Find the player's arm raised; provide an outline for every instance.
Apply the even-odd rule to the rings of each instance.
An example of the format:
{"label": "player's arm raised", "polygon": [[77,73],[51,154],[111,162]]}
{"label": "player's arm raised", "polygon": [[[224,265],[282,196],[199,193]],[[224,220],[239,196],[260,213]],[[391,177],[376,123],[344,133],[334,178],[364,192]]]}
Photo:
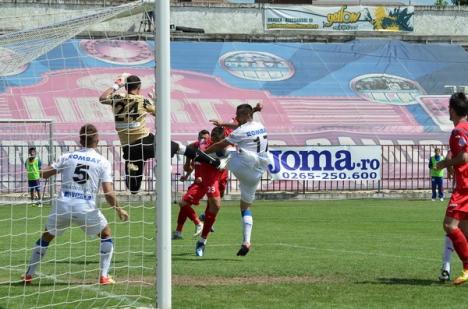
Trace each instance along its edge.
{"label": "player's arm raised", "polygon": [[114,89],[112,88],[108,88],[103,92],[99,98],[100,103],[106,105],[111,105],[112,103],[111,95],[114,91]]}
{"label": "player's arm raised", "polygon": [[144,99],[144,107],[148,113],[149,113],[154,116],[155,116],[155,107],[154,102],[150,99]]}
{"label": "player's arm raised", "polygon": [[213,119],[208,120],[215,126],[219,126],[228,128],[235,129],[239,126],[239,123],[236,121],[238,120],[233,119],[232,122],[224,122],[221,120]]}
{"label": "player's arm raised", "polygon": [[[209,121],[215,126],[220,126],[228,128],[236,129],[239,125],[238,121],[234,118],[233,118],[231,122],[225,122],[221,120],[215,119],[210,119]],[[257,112],[261,112],[263,108],[263,104],[260,102],[258,102],[254,108],[253,106],[253,113]]]}
{"label": "player's arm raised", "polygon": [[122,208],[118,205],[118,202],[113,189],[113,185],[112,182],[104,182],[102,183],[102,187],[105,197],[105,198],[110,207],[115,209],[119,217],[122,221],[127,221],[129,217],[128,213]]}
{"label": "player's arm raised", "polygon": [[121,73],[123,74],[119,75],[115,81],[113,86],[107,89],[103,92],[99,98],[100,103],[106,105],[112,105],[112,94],[124,86],[127,78],[130,74],[126,73]]}

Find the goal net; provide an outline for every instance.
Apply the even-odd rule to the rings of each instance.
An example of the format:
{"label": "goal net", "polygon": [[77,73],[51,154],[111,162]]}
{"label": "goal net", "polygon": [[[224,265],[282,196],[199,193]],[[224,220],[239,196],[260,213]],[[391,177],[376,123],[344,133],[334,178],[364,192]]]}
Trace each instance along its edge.
{"label": "goal net", "polygon": [[[156,302],[155,273],[156,258],[155,254],[154,195],[149,193],[153,189],[153,161],[149,160],[144,168],[141,195],[130,195],[126,189],[122,148],[114,124],[112,108],[99,102],[100,94],[113,85],[115,77],[125,72],[140,76],[145,95],[154,87],[154,44],[138,39],[138,31],[141,26],[148,27],[147,13],[152,5],[137,1],[119,6],[66,12],[52,10],[39,18],[44,23],[26,30],[0,36],[0,117],[9,121],[0,121],[0,242],[2,246],[0,253],[0,308],[152,308]],[[61,155],[80,150],[79,130],[86,123],[95,124],[99,133],[97,152],[109,161],[115,190],[119,203],[129,216],[128,223],[120,220],[117,212],[108,206],[101,190],[96,199],[96,204],[106,219],[111,230],[111,237],[87,236],[83,229],[89,221],[82,225],[73,224],[46,246],[41,236],[55,207],[60,189],[69,184],[61,173],[47,180],[41,179],[34,186],[34,181],[38,173],[34,166],[39,158],[42,168],[57,161]],[[110,261],[108,276],[115,280],[115,284],[102,285],[103,265]],[[28,274],[32,264],[36,265],[32,280],[22,279],[21,275]],[[39,263],[35,263],[34,253],[44,255]],[[154,128],[154,119],[148,119],[147,127]],[[12,16],[10,20],[21,19],[25,16]],[[74,172],[78,178],[83,171]],[[36,156],[31,155],[32,147]]]}

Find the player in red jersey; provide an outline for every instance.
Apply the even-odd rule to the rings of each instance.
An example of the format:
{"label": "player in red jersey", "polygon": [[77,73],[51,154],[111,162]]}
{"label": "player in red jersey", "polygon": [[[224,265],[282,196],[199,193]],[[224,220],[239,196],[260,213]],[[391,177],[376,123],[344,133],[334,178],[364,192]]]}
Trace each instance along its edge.
{"label": "player in red jersey", "polygon": [[[191,159],[187,158],[184,168],[185,174],[180,178],[183,182],[189,177],[193,170],[195,170],[195,181],[188,189],[186,193],[179,202],[180,207],[177,222],[177,227],[173,234],[172,239],[175,240],[182,239],[182,232],[186,219],[189,218],[195,225],[195,230],[194,237],[199,236],[203,228],[203,224],[195,211],[191,206],[199,204],[199,200],[204,196],[204,194],[200,196],[199,188],[202,181],[200,170],[201,164]],[[198,140],[187,146],[198,149],[202,145],[207,144],[210,140],[210,133],[206,130],[201,130],[198,134]]]}
{"label": "player in red jersey", "polygon": [[450,119],[456,127],[452,130],[449,142],[451,157],[441,161],[436,164],[437,169],[449,168],[453,167],[454,171],[455,186],[447,208],[444,220],[444,229],[448,237],[452,240],[454,248],[463,264],[463,271],[462,275],[454,280],[454,284],[458,285],[468,281],[468,243],[466,234],[461,230],[468,222],[468,123],[467,119],[468,111],[468,101],[464,93],[455,93],[450,97],[449,104],[449,109]]}
{"label": "player in red jersey", "polygon": [[[225,178],[227,179],[227,171],[217,169],[210,165],[203,163],[201,166],[200,172],[202,181],[198,184],[195,184],[198,195],[202,197],[206,193],[208,200],[206,209],[204,215],[204,225],[199,239],[196,244],[195,252],[196,256],[203,256],[208,236],[211,231],[217,215],[221,206],[221,198],[220,181]],[[224,139],[225,131],[223,127],[215,127],[211,133],[211,140],[204,145],[199,145],[202,151],[212,144],[220,141]],[[224,157],[224,152],[215,154],[219,157]]]}

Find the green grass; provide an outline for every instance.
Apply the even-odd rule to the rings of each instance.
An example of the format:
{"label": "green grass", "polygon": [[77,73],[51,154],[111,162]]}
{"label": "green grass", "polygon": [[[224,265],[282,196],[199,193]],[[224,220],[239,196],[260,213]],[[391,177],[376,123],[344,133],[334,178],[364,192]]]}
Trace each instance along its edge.
{"label": "green grass", "polygon": [[[210,235],[204,258],[194,257],[193,225],[188,221],[184,233],[185,239],[173,242],[173,308],[395,308],[465,308],[468,285],[458,287],[437,283],[443,239],[442,222],[446,203],[423,201],[376,200],[351,200],[347,201],[257,201],[253,209],[254,219],[253,248],[247,257],[235,257],[241,241],[240,217],[237,203],[225,201],[215,224],[216,232]],[[38,237],[45,221],[40,215],[47,216],[48,208],[39,209],[28,206],[0,207],[0,288],[0,308],[32,308],[57,303],[57,308],[96,308],[149,306],[155,303],[154,269],[156,263],[152,204],[134,205],[130,207],[131,223],[117,223],[113,213],[109,210],[104,211],[112,226],[116,245],[112,272],[119,284],[101,287],[95,285],[99,267],[98,241],[85,238],[81,231],[74,229],[64,235],[51,245],[40,271],[44,275],[32,285],[25,287],[16,283],[26,267],[32,245]],[[453,275],[460,271],[459,258],[453,257]],[[179,208],[173,205],[173,223]]]}

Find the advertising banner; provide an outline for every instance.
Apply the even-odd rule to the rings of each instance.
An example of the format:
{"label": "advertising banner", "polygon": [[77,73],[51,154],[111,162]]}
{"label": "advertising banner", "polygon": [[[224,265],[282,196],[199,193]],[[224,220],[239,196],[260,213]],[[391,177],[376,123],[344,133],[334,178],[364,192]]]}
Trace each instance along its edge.
{"label": "advertising banner", "polygon": [[288,30],[310,30],[343,31],[404,31],[409,32],[413,31],[413,24],[414,6],[397,7],[377,6],[348,6],[344,5],[339,7],[299,6],[270,6],[265,8],[265,30],[275,30],[279,29]]}
{"label": "advertising banner", "polygon": [[274,180],[328,180],[332,181],[355,180],[381,180],[382,151],[380,146],[304,146],[302,147],[286,147],[278,148],[272,147],[269,151],[272,156],[272,161],[269,167],[269,171]]}

